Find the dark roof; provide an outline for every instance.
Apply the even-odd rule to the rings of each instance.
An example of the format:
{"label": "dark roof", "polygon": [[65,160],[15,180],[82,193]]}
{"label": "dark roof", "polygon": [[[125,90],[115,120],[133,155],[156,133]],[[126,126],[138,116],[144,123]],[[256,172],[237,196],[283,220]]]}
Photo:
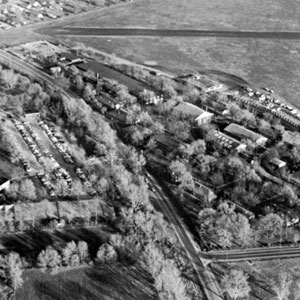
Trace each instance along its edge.
{"label": "dark roof", "polygon": [[59,53],[59,57],[60,59],[64,59],[68,61],[72,61],[76,59],[80,59],[82,58],[70,52],[61,52],[63,53]]}
{"label": "dark roof", "polygon": [[162,134],[157,134],[153,136],[153,137],[156,142],[158,147],[166,152],[172,152],[178,148],[181,143],[181,141],[177,139],[174,138],[168,134],[164,133],[160,133]]}
{"label": "dark roof", "polygon": [[128,122],[127,118],[128,112],[122,109],[118,110],[114,110],[106,112],[105,116],[120,123],[124,124],[128,124]]}
{"label": "dark roof", "polygon": [[93,71],[94,73],[99,74],[100,77],[105,78],[106,78],[118,81],[119,83],[125,85],[131,93],[137,95],[145,89],[149,90],[154,92],[154,90],[143,83],[132,78],[101,63],[94,61],[86,61],[88,62],[84,63],[77,64],[77,68],[85,72],[89,70]]}

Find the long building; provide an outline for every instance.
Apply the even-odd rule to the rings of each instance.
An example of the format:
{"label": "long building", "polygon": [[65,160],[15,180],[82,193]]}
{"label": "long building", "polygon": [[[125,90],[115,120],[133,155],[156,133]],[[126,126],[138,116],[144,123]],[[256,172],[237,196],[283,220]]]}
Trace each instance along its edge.
{"label": "long building", "polygon": [[264,146],[266,143],[268,139],[269,138],[264,137],[264,136],[250,130],[244,127],[234,123],[232,123],[228,125],[224,130],[226,133],[240,140],[244,139],[248,139],[255,143],[257,145]]}

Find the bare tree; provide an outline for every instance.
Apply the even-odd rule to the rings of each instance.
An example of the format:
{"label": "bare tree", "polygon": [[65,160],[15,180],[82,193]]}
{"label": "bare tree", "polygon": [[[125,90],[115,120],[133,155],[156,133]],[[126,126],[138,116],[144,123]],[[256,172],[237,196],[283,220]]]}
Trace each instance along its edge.
{"label": "bare tree", "polygon": [[291,286],[293,282],[293,280],[292,276],[285,271],[278,274],[275,279],[270,281],[272,289],[273,289],[276,295],[276,298],[273,300],[285,300],[289,298],[291,291]]}
{"label": "bare tree", "polygon": [[248,282],[248,276],[241,270],[235,269],[231,269],[228,274],[225,274],[222,279],[221,284],[224,293],[234,300],[236,300],[239,298],[247,297],[250,293],[251,289]]}

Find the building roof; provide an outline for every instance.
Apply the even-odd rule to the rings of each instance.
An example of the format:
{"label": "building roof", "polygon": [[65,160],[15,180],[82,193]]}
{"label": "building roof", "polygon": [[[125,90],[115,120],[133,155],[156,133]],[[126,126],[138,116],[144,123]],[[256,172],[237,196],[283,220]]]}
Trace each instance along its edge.
{"label": "building roof", "polygon": [[135,95],[139,95],[140,93],[146,89],[155,92],[153,89],[147,86],[143,83],[136,80],[126,75],[107,66],[102,63],[95,61],[88,61],[84,63],[77,64],[77,68],[85,72],[89,70],[93,71],[95,74],[99,74],[100,77],[115,80],[121,84],[126,85],[129,91],[129,92]]}
{"label": "building roof", "polygon": [[202,119],[212,117],[214,116],[214,114],[206,111],[205,110],[202,114],[197,117],[196,121],[200,119]]}
{"label": "building roof", "polygon": [[[243,144],[239,141],[230,136],[227,135],[219,131],[215,130],[213,131],[215,140],[219,142],[222,146],[230,150],[239,148],[239,149],[244,147],[244,144]],[[240,147],[241,146],[243,147]]]}
{"label": "building roof", "polygon": [[274,165],[278,167],[278,168],[282,168],[286,166],[286,162],[283,161],[277,158],[272,158],[269,162]]}
{"label": "building roof", "polygon": [[206,198],[206,200],[211,201],[216,198],[216,194],[213,191],[213,190],[206,186],[200,183],[199,181],[195,180],[196,193],[198,193],[202,195],[202,196]]}
{"label": "building roof", "polygon": [[177,112],[196,117],[196,118],[200,116],[201,115],[206,112],[206,111],[197,106],[187,102],[182,102],[173,108],[177,111]]}
{"label": "building roof", "polygon": [[76,59],[80,59],[82,58],[70,52],[61,52],[63,53],[59,53],[59,58],[62,60],[72,61]]}
{"label": "building roof", "polygon": [[200,88],[205,89],[211,88],[211,87],[219,85],[220,83],[217,82],[212,79],[202,75],[198,74],[190,74],[186,75],[180,76],[177,78],[185,80],[194,84]]}
{"label": "building roof", "polygon": [[[239,137],[239,138],[243,138],[252,140],[253,141],[257,141],[264,137],[263,136],[248,129],[244,127],[234,123],[230,123],[224,130],[225,132]],[[267,139],[266,137],[265,139]]]}

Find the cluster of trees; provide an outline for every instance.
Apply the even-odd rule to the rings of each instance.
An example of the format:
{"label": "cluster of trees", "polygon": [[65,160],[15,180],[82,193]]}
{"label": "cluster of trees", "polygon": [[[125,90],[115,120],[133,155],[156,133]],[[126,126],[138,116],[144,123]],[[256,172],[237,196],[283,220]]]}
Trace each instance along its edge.
{"label": "cluster of trees", "polygon": [[236,300],[240,298],[243,299],[246,297],[249,297],[249,293],[251,292],[251,288],[248,281],[248,276],[243,270],[236,268],[231,268],[222,278],[221,282],[221,286],[223,293],[230,297],[230,299]]}
{"label": "cluster of trees", "polygon": [[1,108],[13,110],[18,113],[22,115],[23,111],[27,112],[38,111],[42,109],[43,105],[46,104],[49,99],[49,97],[42,87],[39,83],[34,82],[27,77],[18,73],[11,69],[4,69],[0,66],[0,106]]}
{"label": "cluster of trees", "polygon": [[6,300],[10,300],[14,299],[15,292],[18,288],[22,286],[23,282],[22,273],[23,273],[24,263],[21,259],[18,253],[14,252],[10,252],[9,254],[5,255],[0,255],[0,299]]}
{"label": "cluster of trees", "polygon": [[164,76],[158,76],[150,74],[149,71],[146,70],[140,67],[133,65],[119,64],[116,62],[112,60],[110,60],[110,65],[116,69],[120,70],[121,71],[125,74],[138,80],[144,82],[158,91],[163,95],[166,100],[171,98],[175,96],[177,96],[177,90],[178,88],[176,82],[173,80]]}
{"label": "cluster of trees", "polygon": [[8,196],[12,199],[16,200],[21,198],[25,200],[26,201],[35,201],[37,198],[36,188],[32,180],[27,178],[20,181],[14,180],[16,181],[11,182],[9,190],[7,192],[7,196]]}
{"label": "cluster of trees", "polygon": [[19,160],[21,151],[20,146],[14,134],[8,127],[5,123],[6,122],[1,122],[0,131],[0,133],[1,151],[5,153],[9,156],[11,163],[15,163]]}
{"label": "cluster of trees", "polygon": [[187,300],[191,298],[187,296],[186,285],[184,281],[178,268],[175,263],[173,259],[166,259],[162,252],[156,247],[152,244],[148,244],[145,248],[143,255],[144,262],[145,262],[150,273],[155,280],[155,286],[159,293],[161,299],[172,300]]}
{"label": "cluster of trees", "polygon": [[57,268],[63,266],[71,267],[75,267],[84,264],[88,264],[91,260],[88,249],[87,243],[83,241],[79,241],[78,243],[72,242],[67,243],[66,247],[58,251],[51,246],[47,246],[46,249],[41,251],[38,256],[36,263],[37,267],[42,268],[47,268],[52,269]]}
{"label": "cluster of trees", "polygon": [[200,211],[198,217],[198,223],[200,234],[213,244],[216,244],[220,246],[226,248],[231,248],[234,244],[242,247],[246,247],[251,246],[255,244],[254,236],[254,232],[251,227],[248,220],[244,215],[235,212],[235,205],[230,206],[225,202],[220,204],[217,209],[210,208],[206,208]]}
{"label": "cluster of trees", "polygon": [[179,183],[179,186],[180,190],[184,189],[188,189],[192,191],[194,190],[195,185],[193,177],[191,173],[184,162],[177,160],[170,162],[169,169],[169,171],[173,180],[174,181]]}

